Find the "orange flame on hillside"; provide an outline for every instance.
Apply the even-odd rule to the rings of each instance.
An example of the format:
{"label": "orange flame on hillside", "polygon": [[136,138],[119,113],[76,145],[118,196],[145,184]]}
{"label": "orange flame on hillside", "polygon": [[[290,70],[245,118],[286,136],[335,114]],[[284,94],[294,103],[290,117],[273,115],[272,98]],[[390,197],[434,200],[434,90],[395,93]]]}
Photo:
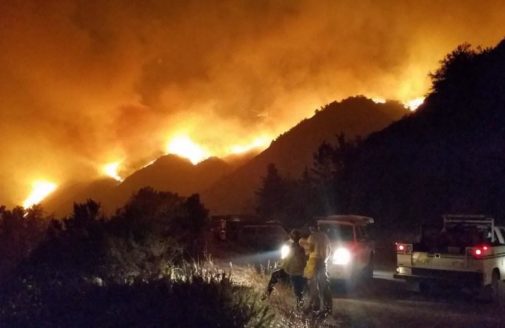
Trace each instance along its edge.
{"label": "orange flame on hillside", "polygon": [[189,137],[185,135],[175,136],[168,144],[167,147],[167,153],[177,155],[188,159],[195,165],[204,160],[210,157],[211,155],[208,151],[197,144]]}
{"label": "orange flame on hillside", "polygon": [[420,106],[424,103],[425,97],[417,97],[419,98],[412,99],[404,103],[404,106],[410,110],[410,111],[414,111]]}
{"label": "orange flame on hillside", "polygon": [[32,183],[32,190],[28,197],[27,197],[23,203],[23,207],[26,209],[38,204],[45,198],[50,194],[56,190],[57,186],[55,183],[47,181],[41,180],[37,180]]}
{"label": "orange flame on hillside", "polygon": [[266,136],[262,136],[254,139],[251,143],[243,145],[235,145],[230,147],[230,152],[233,154],[242,154],[255,149],[260,150],[267,148],[271,141],[271,138]]}
{"label": "orange flame on hillside", "polygon": [[119,167],[121,163],[120,161],[115,161],[117,162],[112,162],[104,165],[102,169],[102,171],[105,175],[110,177],[120,182],[123,181],[123,178],[119,175],[118,170],[119,172]]}
{"label": "orange flame on hillside", "polygon": [[374,103],[378,104],[382,104],[386,103],[386,99],[385,99],[381,97],[372,97],[371,99]]}

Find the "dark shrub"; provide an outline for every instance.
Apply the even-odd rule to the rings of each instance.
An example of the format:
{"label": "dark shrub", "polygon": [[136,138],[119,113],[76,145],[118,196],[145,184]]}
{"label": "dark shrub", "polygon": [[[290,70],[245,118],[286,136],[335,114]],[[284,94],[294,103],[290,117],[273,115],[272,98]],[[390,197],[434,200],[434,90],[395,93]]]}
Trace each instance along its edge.
{"label": "dark shrub", "polygon": [[12,289],[1,296],[0,326],[5,327],[216,327],[268,327],[272,320],[272,316],[266,307],[259,302],[255,293],[250,288],[235,286],[227,276],[207,273],[201,270],[186,270],[173,271],[172,277],[149,281],[138,281],[131,284],[113,284],[101,286],[91,282],[70,283],[59,281],[46,282],[43,286],[36,286],[24,283],[19,290]]}

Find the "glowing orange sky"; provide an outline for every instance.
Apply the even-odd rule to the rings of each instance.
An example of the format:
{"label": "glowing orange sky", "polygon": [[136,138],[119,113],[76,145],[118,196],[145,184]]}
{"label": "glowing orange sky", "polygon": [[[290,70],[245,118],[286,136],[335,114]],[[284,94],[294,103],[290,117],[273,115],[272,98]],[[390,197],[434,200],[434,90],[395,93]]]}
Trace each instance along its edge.
{"label": "glowing orange sky", "polygon": [[2,153],[0,174],[4,187],[0,192],[0,204],[20,203],[30,191],[32,180],[43,179],[60,183],[73,179],[93,179],[103,174],[103,165],[121,160],[121,168],[127,171],[139,163],[146,163],[165,150],[172,135],[182,132],[214,154],[223,154],[233,146],[246,146],[263,136],[275,137],[328,102],[359,94],[377,98],[397,99],[404,102],[424,95],[429,89],[428,73],[436,69],[444,55],[463,42],[486,46],[494,45],[505,36],[505,8],[502,1],[269,1],[255,0],[191,1],[139,0],[127,1],[31,0],[23,1],[5,0],[0,2],[0,138]]}

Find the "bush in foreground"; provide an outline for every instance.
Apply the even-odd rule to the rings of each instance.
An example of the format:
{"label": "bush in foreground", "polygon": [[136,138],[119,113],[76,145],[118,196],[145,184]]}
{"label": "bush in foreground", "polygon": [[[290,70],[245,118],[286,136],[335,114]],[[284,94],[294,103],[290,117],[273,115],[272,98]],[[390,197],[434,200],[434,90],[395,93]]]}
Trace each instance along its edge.
{"label": "bush in foreground", "polygon": [[139,281],[128,284],[118,284],[102,285],[98,282],[83,282],[76,284],[68,284],[64,281],[48,281],[44,286],[24,285],[20,289],[14,288],[4,291],[0,301],[0,327],[224,327],[269,327],[273,317],[267,307],[259,302],[257,295],[251,288],[236,285],[225,275],[206,272],[198,268],[191,270],[186,269],[174,269],[170,277],[151,281]]}

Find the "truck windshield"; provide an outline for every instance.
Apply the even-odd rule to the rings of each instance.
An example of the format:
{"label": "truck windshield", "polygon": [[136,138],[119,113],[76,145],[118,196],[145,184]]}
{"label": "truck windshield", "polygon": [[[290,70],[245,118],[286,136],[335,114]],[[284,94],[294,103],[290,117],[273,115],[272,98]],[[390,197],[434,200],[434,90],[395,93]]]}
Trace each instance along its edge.
{"label": "truck windshield", "polygon": [[354,237],[353,226],[349,225],[338,224],[332,223],[322,223],[324,224],[319,224],[319,228],[322,232],[326,233],[329,239],[333,241],[353,241]]}

